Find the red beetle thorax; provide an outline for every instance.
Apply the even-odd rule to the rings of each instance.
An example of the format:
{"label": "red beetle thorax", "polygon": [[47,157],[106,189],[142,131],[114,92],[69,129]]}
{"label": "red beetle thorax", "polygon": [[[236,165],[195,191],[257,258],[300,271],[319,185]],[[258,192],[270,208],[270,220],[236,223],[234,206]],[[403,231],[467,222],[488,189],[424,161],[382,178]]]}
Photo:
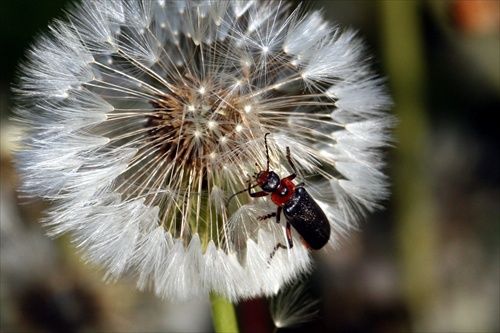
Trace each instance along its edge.
{"label": "red beetle thorax", "polygon": [[292,198],[294,192],[295,186],[295,185],[292,180],[290,180],[286,178],[282,179],[279,186],[275,192],[271,193],[271,199],[273,203],[280,207],[281,207]]}

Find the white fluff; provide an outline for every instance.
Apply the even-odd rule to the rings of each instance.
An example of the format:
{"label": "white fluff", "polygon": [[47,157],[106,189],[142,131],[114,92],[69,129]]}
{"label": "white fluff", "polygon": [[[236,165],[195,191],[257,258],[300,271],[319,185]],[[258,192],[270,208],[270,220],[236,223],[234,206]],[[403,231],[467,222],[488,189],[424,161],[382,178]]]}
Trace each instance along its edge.
{"label": "white fluff", "polygon": [[[352,30],[343,31],[323,19],[320,11],[306,12],[300,8],[290,13],[288,3],[275,1],[154,1],[88,0],[69,9],[67,19],[54,22],[28,53],[28,59],[21,67],[19,84],[15,89],[19,101],[16,111],[18,125],[25,131],[16,156],[24,193],[54,202],[45,221],[52,236],[70,233],[87,259],[106,267],[110,280],[129,274],[136,275],[138,288],[152,288],[160,297],[191,298],[211,291],[235,301],[244,298],[271,295],[312,266],[309,252],[293,227],[293,248],[275,250],[278,243],[287,244],[284,215],[279,225],[271,215],[277,208],[269,198],[251,198],[245,190],[251,175],[267,168],[264,134],[269,132],[269,167],[283,177],[293,172],[284,154],[287,146],[298,171],[297,183],[303,182],[324,209],[333,229],[329,247],[334,245],[352,229],[364,211],[375,209],[387,194],[381,149],[392,142],[388,132],[394,121],[385,114],[391,103],[380,80],[371,71],[361,42]],[[228,198],[240,189],[244,191],[226,205]]]}

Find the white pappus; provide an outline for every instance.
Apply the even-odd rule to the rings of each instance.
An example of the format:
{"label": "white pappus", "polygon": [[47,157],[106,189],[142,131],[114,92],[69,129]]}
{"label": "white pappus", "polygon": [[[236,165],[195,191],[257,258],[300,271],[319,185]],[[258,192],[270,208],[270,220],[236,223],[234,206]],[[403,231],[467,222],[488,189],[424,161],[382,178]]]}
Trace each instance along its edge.
{"label": "white pappus", "polygon": [[110,279],[127,274],[137,274],[139,288],[152,287],[159,296],[187,298],[213,291],[235,301],[243,298],[274,294],[287,282],[310,268],[310,254],[293,229],[294,248],[278,251],[270,260],[270,254],[278,242],[285,243],[284,217],[280,224],[259,218],[277,210],[267,197],[253,199],[243,192],[226,207],[228,197],[249,185],[247,176],[266,168],[264,133],[268,133],[270,167],[282,177],[292,173],[284,153],[287,146],[299,173],[298,177],[325,212],[331,224],[330,248],[350,230],[363,212],[374,210],[388,193],[381,148],[390,144],[389,130],[394,121],[385,111],[392,105],[381,80],[372,70],[364,46],[352,30],[343,30],[323,20],[321,11],[292,10],[287,3],[271,1],[153,1],[97,0],[73,6],[65,20],[52,22],[49,32],[38,39],[20,69],[17,87],[16,121],[24,132],[15,155],[24,193],[54,202],[44,222],[54,237],[68,232],[88,259],[106,267]]}

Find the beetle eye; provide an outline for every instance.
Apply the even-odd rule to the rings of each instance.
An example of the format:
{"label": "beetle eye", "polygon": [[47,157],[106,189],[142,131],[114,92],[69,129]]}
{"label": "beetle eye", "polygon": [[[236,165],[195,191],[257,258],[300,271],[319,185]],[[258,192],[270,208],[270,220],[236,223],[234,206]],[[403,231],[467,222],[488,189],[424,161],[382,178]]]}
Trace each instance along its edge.
{"label": "beetle eye", "polygon": [[258,173],[254,173],[254,177],[259,184],[265,184],[267,181],[268,176],[266,171],[262,171]]}
{"label": "beetle eye", "polygon": [[261,187],[264,191],[269,192],[273,192],[276,190],[280,183],[280,179],[278,175],[274,172],[272,172],[272,171],[268,173],[267,178],[263,185],[261,185]]}

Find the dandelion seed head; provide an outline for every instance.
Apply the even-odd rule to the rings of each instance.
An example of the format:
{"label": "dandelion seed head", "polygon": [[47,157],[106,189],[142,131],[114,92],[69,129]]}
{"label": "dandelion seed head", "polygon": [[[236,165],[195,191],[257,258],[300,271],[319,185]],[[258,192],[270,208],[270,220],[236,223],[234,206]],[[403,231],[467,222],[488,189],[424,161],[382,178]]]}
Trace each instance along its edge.
{"label": "dandelion seed head", "polygon": [[[28,61],[22,65],[16,93],[20,99],[15,114],[24,132],[16,157],[25,193],[58,203],[49,210],[45,223],[53,237],[69,232],[87,258],[106,267],[108,279],[136,273],[139,288],[152,288],[159,296],[187,298],[214,291],[235,301],[243,298],[274,294],[285,284],[311,267],[309,253],[296,230],[292,230],[294,246],[270,256],[277,243],[286,243],[285,219],[261,218],[277,210],[269,198],[251,198],[245,190],[252,176],[268,166],[282,177],[292,173],[284,152],[289,147],[301,181],[305,180],[309,192],[322,206],[332,226],[331,245],[345,235],[362,213],[376,208],[387,193],[380,148],[391,144],[388,130],[394,123],[385,113],[391,103],[380,81],[364,59],[363,46],[350,30],[342,31],[324,21],[320,12],[292,11],[288,3],[275,1],[158,1],[84,0],[81,5],[72,6],[66,20],[56,21],[30,51]],[[267,153],[264,145],[264,134],[270,133]],[[243,190],[228,203],[230,196]]]}

